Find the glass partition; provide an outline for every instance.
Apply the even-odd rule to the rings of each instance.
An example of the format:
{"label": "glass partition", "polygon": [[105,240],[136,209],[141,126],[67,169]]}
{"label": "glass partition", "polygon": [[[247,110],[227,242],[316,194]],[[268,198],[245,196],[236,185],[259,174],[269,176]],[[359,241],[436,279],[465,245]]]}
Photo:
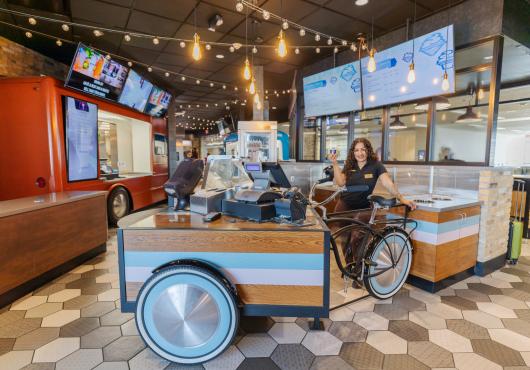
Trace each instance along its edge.
{"label": "glass partition", "polygon": [[388,125],[388,146],[386,156],[387,161],[426,161],[427,121],[427,114],[417,109],[415,104],[408,104],[410,105],[393,107],[390,110],[390,121]]}
{"label": "glass partition", "polygon": [[337,154],[337,159],[341,161],[345,160],[347,156],[348,146],[348,136],[349,118],[349,114],[343,114],[341,115],[335,115],[327,117],[326,121],[325,150],[326,156],[331,150],[335,150]]}
{"label": "glass partition", "polygon": [[530,101],[500,104],[499,108],[495,146],[494,166],[503,166],[526,167],[530,166]]}

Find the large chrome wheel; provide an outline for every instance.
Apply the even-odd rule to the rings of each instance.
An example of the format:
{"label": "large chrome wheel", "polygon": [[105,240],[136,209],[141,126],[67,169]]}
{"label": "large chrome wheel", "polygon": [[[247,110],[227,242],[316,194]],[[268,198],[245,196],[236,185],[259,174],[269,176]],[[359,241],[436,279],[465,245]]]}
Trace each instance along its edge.
{"label": "large chrome wheel", "polygon": [[178,266],[164,269],[148,279],[140,291],[137,302],[136,321],[140,335],[149,347],[156,353],[169,361],[186,364],[193,364],[205,362],[215,357],[221,353],[229,346],[237,331],[239,317],[239,313],[233,293],[216,275],[204,269],[192,266]]}
{"label": "large chrome wheel", "polygon": [[368,258],[371,262],[366,269],[365,275],[363,280],[367,291],[373,296],[380,299],[385,299],[393,296],[400,290],[408,277],[410,270],[412,259],[412,248],[409,237],[403,230],[395,229],[390,229],[385,231],[382,237],[374,239],[369,249]]}
{"label": "large chrome wheel", "polygon": [[107,204],[109,222],[114,225],[123,217],[130,213],[130,203],[129,196],[126,190],[122,187],[117,187],[111,191],[108,197]]}

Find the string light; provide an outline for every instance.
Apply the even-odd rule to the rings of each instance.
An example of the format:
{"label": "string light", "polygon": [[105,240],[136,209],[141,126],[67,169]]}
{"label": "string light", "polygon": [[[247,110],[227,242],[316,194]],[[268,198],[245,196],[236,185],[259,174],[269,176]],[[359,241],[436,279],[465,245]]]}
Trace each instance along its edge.
{"label": "string light", "polygon": [[283,30],[287,30],[289,27],[289,22],[288,24],[287,20],[283,20],[282,25]]}
{"label": "string light", "polygon": [[28,20],[29,24],[34,26],[35,24],[36,26],[37,22],[35,18],[31,17]]}
{"label": "string light", "polygon": [[369,55],[370,55],[367,66],[367,70],[371,73],[376,71],[376,64],[374,56],[376,50],[373,48],[372,48]]}
{"label": "string light", "polygon": [[350,49],[354,52],[358,51],[357,50],[357,48],[355,44],[355,43],[352,42],[350,46]]}
{"label": "string light", "polygon": [[327,40],[327,44],[329,45],[332,45],[333,41],[331,37]]}
{"label": "string light", "polygon": [[315,39],[314,37],[315,41],[319,42],[321,37],[320,38],[320,34],[316,33],[318,34],[315,34]]}
{"label": "string light", "polygon": [[186,80],[186,77],[185,76],[181,76],[181,80],[184,81]]}
{"label": "string light", "polygon": [[243,3],[240,1],[239,0],[236,4],[236,9],[238,12],[242,12],[244,8]]}
{"label": "string light", "polygon": [[94,28],[93,33],[96,37],[100,37],[104,35],[105,34],[101,31],[97,29],[95,29]]}
{"label": "string light", "polygon": [[197,86],[198,85],[201,83],[199,79],[197,79],[196,82]]}
{"label": "string light", "polygon": [[336,48],[335,46],[334,51],[335,54],[338,53],[339,50],[337,46]]}
{"label": "string light", "polygon": [[128,61],[127,64],[130,68],[131,67],[133,66],[133,63],[130,61]]}
{"label": "string light", "polygon": [[342,40],[341,42],[342,46],[347,46],[347,41],[346,40]]}
{"label": "string light", "polygon": [[186,47],[186,43],[184,41],[180,41],[179,45],[181,48],[185,48]]}
{"label": "string light", "polygon": [[158,45],[159,43],[159,39],[156,37],[155,36],[152,40],[152,41],[154,45]]}
{"label": "string light", "polygon": [[32,36],[33,36],[31,32],[27,31],[26,33],[25,31],[25,36],[28,38],[32,38]]}
{"label": "string light", "polygon": [[320,53],[320,49],[318,46],[315,50],[315,51],[317,54]]}
{"label": "string light", "polygon": [[192,55],[193,59],[196,61],[200,60],[202,56],[200,45],[200,38],[198,34],[196,32],[194,35],[194,42],[193,46]]}
{"label": "string light", "polygon": [[294,54],[299,54],[300,53],[300,49],[299,48],[295,48],[294,52],[296,53]]}
{"label": "string light", "polygon": [[235,50],[236,49],[232,46],[231,47],[230,45],[229,50],[232,54]]}
{"label": "string light", "polygon": [[148,72],[152,72],[152,67],[149,66],[147,69]]}
{"label": "string light", "polygon": [[283,35],[283,31],[281,29],[279,34],[278,51],[278,55],[282,58],[286,56],[287,54],[287,46]]}
{"label": "string light", "polygon": [[127,42],[130,42],[131,40],[131,36],[129,34],[125,34],[124,36],[124,40]]}
{"label": "string light", "polygon": [[63,31],[68,32],[70,28],[68,24],[62,24],[62,25],[61,27]]}
{"label": "string light", "polygon": [[61,45],[62,47],[62,41],[59,39],[56,40],[56,45],[60,47]]}
{"label": "string light", "polygon": [[249,79],[250,81],[251,75],[250,64],[248,58],[248,56],[245,60],[245,62],[243,74],[244,79],[248,81]]}
{"label": "string light", "polygon": [[262,15],[265,20],[269,20],[270,18],[270,12],[269,12],[265,10],[263,10]]}
{"label": "string light", "polygon": [[300,28],[299,33],[300,36],[303,37],[306,35],[306,32],[304,28]]}
{"label": "string light", "polygon": [[209,51],[210,49],[211,51],[211,47],[212,48],[210,44],[206,44],[205,47],[205,49]]}
{"label": "string light", "polygon": [[164,76],[165,74],[165,77],[169,77],[170,76],[169,72],[165,72]]}
{"label": "string light", "polygon": [[255,55],[258,51],[258,50],[255,46],[252,48],[252,51]]}

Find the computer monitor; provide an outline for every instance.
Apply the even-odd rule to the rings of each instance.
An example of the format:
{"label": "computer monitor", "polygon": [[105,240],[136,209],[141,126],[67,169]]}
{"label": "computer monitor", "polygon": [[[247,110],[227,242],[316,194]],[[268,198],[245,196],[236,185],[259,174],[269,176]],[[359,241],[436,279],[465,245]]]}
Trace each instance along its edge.
{"label": "computer monitor", "polygon": [[262,171],[269,171],[270,175],[270,182],[272,187],[291,188],[291,185],[289,181],[280,164],[276,162],[262,162]]}

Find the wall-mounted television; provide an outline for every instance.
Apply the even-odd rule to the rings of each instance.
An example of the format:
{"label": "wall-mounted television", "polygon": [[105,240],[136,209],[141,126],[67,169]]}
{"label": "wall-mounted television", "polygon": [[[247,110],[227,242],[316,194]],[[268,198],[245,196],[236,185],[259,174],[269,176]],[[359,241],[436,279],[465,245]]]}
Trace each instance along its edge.
{"label": "wall-mounted television", "polygon": [[129,74],[126,81],[122,92],[119,98],[118,102],[142,112],[143,112],[147,103],[150,94],[153,87],[153,84],[144,78],[133,70],[130,70]]}
{"label": "wall-mounted television", "polygon": [[168,109],[171,98],[171,94],[161,89],[156,86],[154,86],[152,90],[146,105],[145,109],[145,113],[156,117],[160,117],[164,116]]}
{"label": "wall-mounted television", "polygon": [[69,182],[97,179],[98,175],[98,108],[95,104],[82,100],[69,97],[64,97],[65,121],[65,132],[67,168],[67,177]]}
{"label": "wall-mounted television", "polygon": [[80,43],[75,54],[65,85],[72,88],[106,99],[117,101],[121,93],[127,77],[129,69],[112,59],[106,59],[104,55],[93,49],[81,43]]}

